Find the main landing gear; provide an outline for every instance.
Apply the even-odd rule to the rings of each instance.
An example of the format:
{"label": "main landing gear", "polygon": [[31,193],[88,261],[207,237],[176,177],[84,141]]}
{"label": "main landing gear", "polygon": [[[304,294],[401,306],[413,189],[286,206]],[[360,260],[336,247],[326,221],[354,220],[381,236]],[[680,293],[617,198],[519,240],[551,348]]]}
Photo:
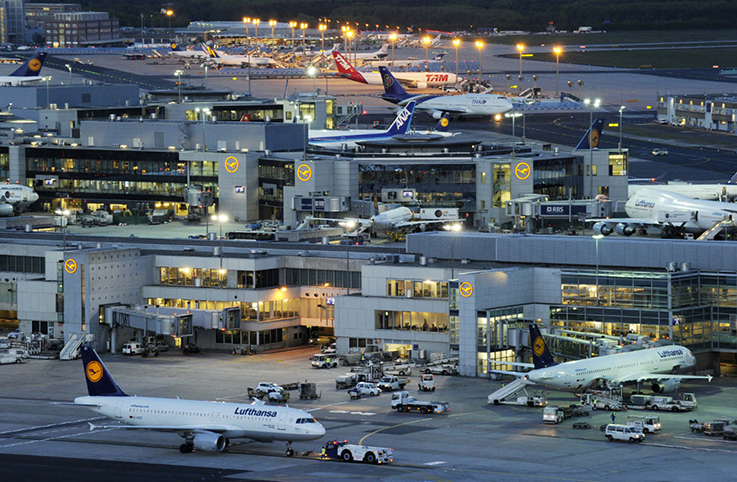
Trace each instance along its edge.
{"label": "main landing gear", "polygon": [[288,457],[292,457],[295,453],[293,449],[292,448],[292,442],[287,442],[287,446],[286,455]]}
{"label": "main landing gear", "polygon": [[180,445],[179,449],[181,453],[189,453],[193,452],[194,447],[193,444],[189,443],[185,443],[181,445]]}

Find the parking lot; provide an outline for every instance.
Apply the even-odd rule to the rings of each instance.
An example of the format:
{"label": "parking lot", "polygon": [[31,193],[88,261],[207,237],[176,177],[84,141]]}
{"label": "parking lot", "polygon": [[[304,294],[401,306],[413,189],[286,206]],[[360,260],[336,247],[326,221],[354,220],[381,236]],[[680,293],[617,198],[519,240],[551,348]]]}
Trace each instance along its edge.
{"label": "parking lot", "polygon": [[[328,430],[322,440],[295,443],[296,456],[286,459],[284,443],[267,444],[236,441],[223,453],[196,452],[182,455],[177,448],[182,441],[177,435],[144,430],[88,429],[88,421],[100,425],[107,422],[86,409],[62,404],[87,393],[80,360],[68,362],[31,360],[21,365],[0,366],[0,394],[4,407],[0,417],[0,460],[11,480],[25,480],[24,455],[45,457],[42,471],[85,479],[118,480],[126,473],[156,474],[156,480],[197,480],[223,478],[241,480],[333,480],[377,479],[410,481],[501,480],[629,480],[646,478],[646,474],[657,473],[655,480],[733,480],[737,443],[689,432],[688,419],[706,421],[721,417],[737,417],[735,402],[736,379],[716,379],[710,384],[685,384],[681,391],[697,393],[699,410],[685,413],[658,412],[664,427],[661,433],[647,436],[642,444],[608,442],[598,427],[611,421],[610,412],[594,412],[590,417],[568,420],[558,425],[543,425],[541,408],[486,405],[486,398],[500,383],[462,377],[436,376],[436,392],[418,392],[418,372],[414,369],[407,389],[417,398],[450,402],[448,414],[401,413],[389,410],[390,393],[351,401],[346,390],[336,390],[334,378],[348,369],[313,369],[308,359],[317,349],[310,347],[285,352],[244,356],[207,352],[187,357],[173,349],[154,359],[107,354],[102,358],[120,386],[129,395],[246,402],[248,388],[266,380],[282,384],[305,381],[315,382],[321,399],[301,401],[294,391],[288,405],[310,411]],[[385,466],[319,460],[316,456],[324,442],[335,439],[394,448],[394,464]],[[566,405],[576,402],[571,394],[552,392],[548,396],[551,405]],[[573,421],[589,420],[595,429],[572,429]],[[89,460],[115,462],[103,469]],[[625,423],[628,412],[618,412],[617,423]]]}

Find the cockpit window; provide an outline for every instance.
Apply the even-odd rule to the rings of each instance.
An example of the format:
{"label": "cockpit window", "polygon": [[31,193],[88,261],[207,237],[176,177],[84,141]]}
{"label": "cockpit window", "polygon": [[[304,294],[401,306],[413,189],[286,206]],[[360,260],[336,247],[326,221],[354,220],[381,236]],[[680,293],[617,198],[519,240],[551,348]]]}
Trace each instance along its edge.
{"label": "cockpit window", "polygon": [[301,418],[296,420],[296,424],[315,423],[317,423],[317,421],[313,418]]}

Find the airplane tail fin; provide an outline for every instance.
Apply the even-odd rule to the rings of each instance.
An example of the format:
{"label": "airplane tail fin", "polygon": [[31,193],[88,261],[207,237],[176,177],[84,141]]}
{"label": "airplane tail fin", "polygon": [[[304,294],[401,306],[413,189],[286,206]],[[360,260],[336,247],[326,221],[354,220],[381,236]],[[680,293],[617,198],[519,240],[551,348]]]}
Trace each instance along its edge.
{"label": "airplane tail fin", "polygon": [[530,323],[530,341],[533,353],[533,362],[536,369],[544,368],[553,366],[558,364],[554,360],[546,344],[538,327],[535,323]]}
{"label": "airplane tail fin", "polygon": [[348,78],[354,81],[366,84],[368,83],[361,73],[356,70],[345,58],[342,54],[337,51],[333,51],[332,53],[340,76]]}
{"label": "airplane tail fin", "polygon": [[433,130],[435,132],[447,132],[450,122],[451,116],[449,113],[445,113],[441,118]]}
{"label": "airplane tail fin", "polygon": [[382,66],[379,69],[386,95],[391,98],[397,100],[402,100],[411,97],[405,90],[391,73],[389,70]]}
{"label": "airplane tail fin", "polygon": [[204,52],[211,58],[219,58],[219,56],[215,50],[206,44],[202,42],[202,47]]}
{"label": "airplane tail fin", "polygon": [[[595,119],[590,127],[586,132],[574,150],[580,150],[578,149],[586,150],[590,149],[591,145],[594,149],[598,148],[599,140],[601,136],[603,128],[604,119]],[[592,140],[589,143],[589,137]]]}
{"label": "airplane tail fin", "polygon": [[440,53],[438,53],[434,58],[433,60],[440,61],[442,61],[443,58],[446,53],[444,52]]}
{"label": "airplane tail fin", "polygon": [[728,182],[728,184],[737,184],[737,174],[736,172]]}
{"label": "airplane tail fin", "polygon": [[16,70],[9,75],[13,77],[35,77],[40,75],[40,72],[47,55],[47,52],[37,52],[24,63]]}
{"label": "airplane tail fin", "polygon": [[407,134],[410,127],[416,103],[415,101],[410,101],[398,115],[388,130],[388,134],[393,136],[396,135]]}
{"label": "airplane tail fin", "polygon": [[87,346],[81,348],[83,364],[88,390],[90,396],[127,396],[118,386],[99,357],[95,350]]}
{"label": "airplane tail fin", "polygon": [[172,43],[171,46],[171,51],[174,52],[180,52],[185,50],[186,49],[182,49],[178,44],[174,43]]}

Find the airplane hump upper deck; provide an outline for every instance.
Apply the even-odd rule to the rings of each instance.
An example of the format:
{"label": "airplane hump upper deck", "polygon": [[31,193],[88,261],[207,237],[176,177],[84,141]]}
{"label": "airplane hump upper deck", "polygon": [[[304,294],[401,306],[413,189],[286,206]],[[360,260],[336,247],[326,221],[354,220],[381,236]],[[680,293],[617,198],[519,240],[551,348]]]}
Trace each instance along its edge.
{"label": "airplane hump upper deck", "polygon": [[88,391],[90,396],[127,396],[117,385],[94,349],[84,346],[81,350],[83,364]]}

